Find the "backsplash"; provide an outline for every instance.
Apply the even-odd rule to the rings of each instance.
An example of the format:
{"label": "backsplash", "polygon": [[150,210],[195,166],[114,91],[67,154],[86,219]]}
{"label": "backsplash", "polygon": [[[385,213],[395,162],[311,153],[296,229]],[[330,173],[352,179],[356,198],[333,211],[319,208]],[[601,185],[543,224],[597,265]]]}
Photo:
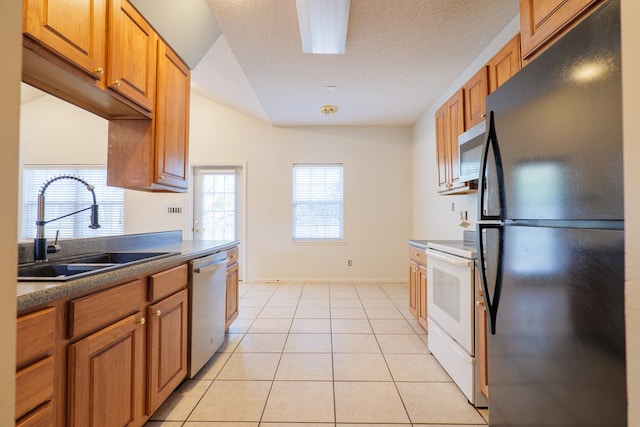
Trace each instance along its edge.
{"label": "backsplash", "polygon": [[[156,244],[160,244],[172,241],[182,241],[182,230],[168,231],[115,236],[59,240],[61,251],[57,253],[49,254],[48,259],[53,260],[76,255],[99,252],[116,251],[128,250],[140,246],[150,246]],[[18,264],[23,264],[33,262],[33,242],[18,243]]]}

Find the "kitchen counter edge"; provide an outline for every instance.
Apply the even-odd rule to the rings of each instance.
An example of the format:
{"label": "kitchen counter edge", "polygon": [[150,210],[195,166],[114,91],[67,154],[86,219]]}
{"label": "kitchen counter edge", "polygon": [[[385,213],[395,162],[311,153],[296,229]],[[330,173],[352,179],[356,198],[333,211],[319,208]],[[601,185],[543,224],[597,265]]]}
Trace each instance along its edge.
{"label": "kitchen counter edge", "polygon": [[102,287],[107,284],[125,281],[131,277],[160,270],[174,266],[187,261],[230,249],[240,244],[238,240],[224,241],[188,240],[182,241],[174,241],[156,245],[135,247],[131,250],[142,251],[175,252],[176,254],[156,260],[134,264],[106,272],[63,282],[17,282],[17,311],[20,312],[38,306],[46,304],[59,299]]}

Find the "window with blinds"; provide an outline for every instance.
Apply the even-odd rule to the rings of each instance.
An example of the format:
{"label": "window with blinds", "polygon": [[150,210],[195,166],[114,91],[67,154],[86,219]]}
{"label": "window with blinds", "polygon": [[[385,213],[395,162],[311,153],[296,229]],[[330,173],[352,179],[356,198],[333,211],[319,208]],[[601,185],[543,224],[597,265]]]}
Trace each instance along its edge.
{"label": "window with blinds", "polygon": [[[102,167],[86,167],[50,168],[25,166],[23,170],[22,190],[21,239],[34,238],[36,233],[37,205],[37,198],[43,184],[51,178],[61,175],[74,175],[93,185],[97,203],[99,207],[99,229],[90,229],[90,210],[51,222],[45,226],[45,237],[52,240],[59,229],[59,238],[77,238],[120,235],[124,233],[124,189],[106,186],[106,169]],[[45,222],[90,206],[93,202],[91,192],[79,181],[63,179],[54,182],[47,189],[45,193]]]}
{"label": "window with blinds", "polygon": [[293,215],[293,240],[340,240],[344,239],[343,214],[343,164],[293,164]]}

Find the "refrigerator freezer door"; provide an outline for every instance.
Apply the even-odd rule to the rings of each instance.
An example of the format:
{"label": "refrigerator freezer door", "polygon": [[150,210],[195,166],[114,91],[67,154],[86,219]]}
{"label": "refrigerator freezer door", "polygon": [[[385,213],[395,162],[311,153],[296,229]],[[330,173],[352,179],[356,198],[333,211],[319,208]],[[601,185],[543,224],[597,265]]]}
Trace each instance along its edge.
{"label": "refrigerator freezer door", "polygon": [[[500,233],[487,233],[487,240],[503,238],[502,281],[499,307],[496,314],[495,335],[489,334],[488,351],[490,390],[490,426],[626,426],[625,326],[624,321],[624,230],[505,226]],[[492,259],[491,249],[500,246],[494,242],[487,242],[488,257]]]}
{"label": "refrigerator freezer door", "polygon": [[[622,155],[622,118],[619,10],[616,2],[607,2],[487,98],[487,111],[493,114],[496,141],[501,156],[504,178],[504,207],[495,206],[499,198],[488,198],[486,209],[490,216],[500,212],[503,219],[554,220],[623,220]],[[490,169],[496,167],[489,162],[488,190],[499,188]]]}

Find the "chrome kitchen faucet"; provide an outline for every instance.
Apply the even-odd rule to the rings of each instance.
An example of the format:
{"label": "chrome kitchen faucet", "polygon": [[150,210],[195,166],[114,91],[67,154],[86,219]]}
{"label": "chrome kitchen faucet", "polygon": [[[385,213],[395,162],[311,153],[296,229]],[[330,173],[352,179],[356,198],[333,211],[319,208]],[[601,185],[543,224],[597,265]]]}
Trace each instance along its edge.
{"label": "chrome kitchen faucet", "polygon": [[[95,229],[101,228],[98,222],[98,207],[94,190],[94,186],[80,178],[72,175],[61,175],[50,179],[43,184],[38,195],[36,230],[36,237],[34,240],[34,261],[47,261],[47,253],[56,253],[58,249],[57,245],[48,246],[44,228],[45,224],[91,209],[91,222],[88,228]],[[93,204],[88,207],[56,218],[46,221],[44,220],[45,210],[45,191],[51,183],[63,179],[68,179],[75,180],[85,185],[86,189],[92,192]]]}

